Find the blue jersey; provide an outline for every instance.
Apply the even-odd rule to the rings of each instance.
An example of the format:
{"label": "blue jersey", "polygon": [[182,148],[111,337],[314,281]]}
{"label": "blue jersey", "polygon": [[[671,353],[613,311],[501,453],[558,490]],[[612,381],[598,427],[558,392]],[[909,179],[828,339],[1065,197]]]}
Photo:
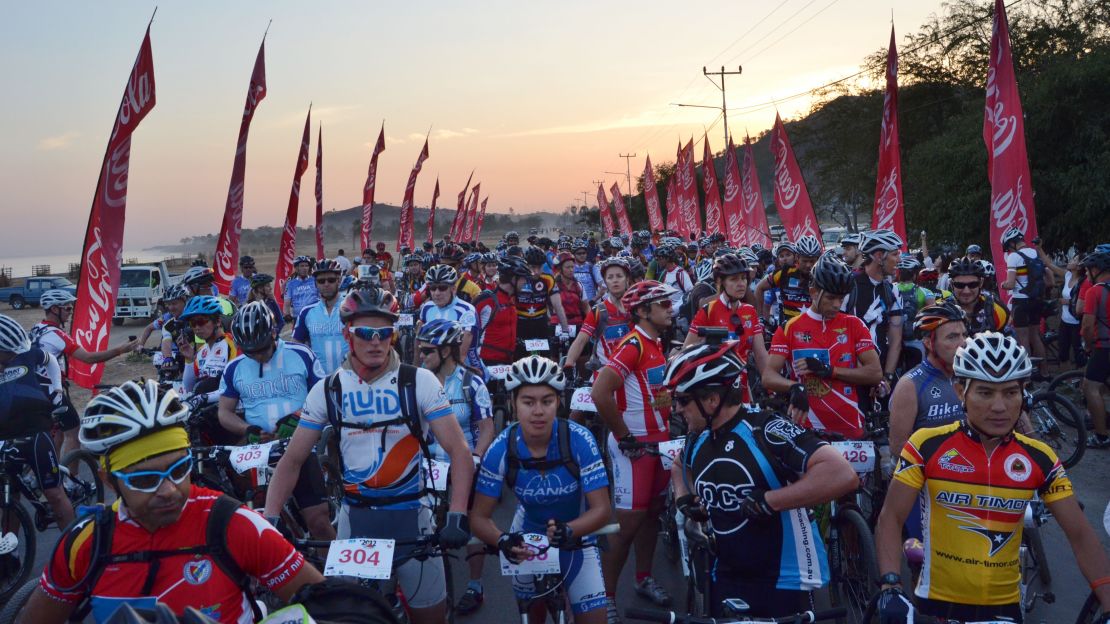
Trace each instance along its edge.
{"label": "blue jersey", "polygon": [[229,298],[241,307],[246,304],[251,290],[250,279],[241,275],[237,275],[232,281],[229,288]]}
{"label": "blue jersey", "polygon": [[329,314],[324,301],[319,301],[302,309],[297,317],[292,334],[294,340],[309,345],[323,367],[326,375],[338,369],[347,356],[349,346],[342,333],[343,326],[340,316],[340,303],[337,299]]}
{"label": "blue jersey", "polygon": [[917,410],[913,427],[914,432],[921,428],[942,426],[965,419],[965,412],[963,406],[955,392],[952,379],[934,366],[927,358],[905,375],[914,384],[917,400]]}
{"label": "blue jersey", "polygon": [[580,264],[575,263],[574,270],[574,275],[576,279],[581,286],[583,291],[583,296],[586,301],[593,301],[596,296],[598,283],[595,273],[595,265],[588,262]]}
{"label": "blue jersey", "polygon": [[463,329],[471,334],[471,345],[466,355],[466,363],[472,367],[484,372],[485,368],[479,356],[479,350],[480,346],[478,338],[480,331],[474,306],[456,296],[446,307],[440,307],[430,300],[424,302],[419,311],[419,321],[424,324],[437,319],[443,319],[456,322],[462,325]]}
{"label": "blue jersey", "polygon": [[[588,429],[571,421],[568,429],[571,436],[570,448],[581,475],[576,479],[565,466],[543,471],[519,467],[513,492],[518,500],[518,515],[524,521],[520,528],[524,532],[545,532],[548,519],[565,522],[580,517],[585,505],[585,493],[608,487],[609,481],[597,444]],[[517,427],[511,427],[503,431],[495,440],[483,458],[477,479],[476,492],[494,498],[500,498],[507,467],[506,451],[509,443],[516,443],[517,455],[522,461],[532,457]],[[552,459],[559,458],[558,423],[553,420],[551,437],[545,457]],[[510,431],[514,434],[514,440],[508,440]]]}
{"label": "blue jersey", "polygon": [[[470,450],[474,451],[478,436],[478,423],[482,420],[492,417],[492,405],[489,393],[480,376],[460,366],[444,380],[444,392],[448,399],[455,417],[459,424]],[[429,441],[429,449],[433,457],[440,461],[449,461],[448,455],[431,435]]]}
{"label": "blue jersey", "polygon": [[293,317],[298,316],[303,308],[319,301],[319,296],[314,278],[310,276],[302,279],[296,276],[289,278],[285,286],[284,298],[290,302]]}
{"label": "blue jersey", "polygon": [[224,369],[220,386],[221,396],[237,400],[244,406],[245,420],[250,425],[258,425],[264,432],[273,433],[279,420],[287,415],[300,412],[305,402],[309,389],[325,375],[318,360],[306,346],[278,340],[275,345],[275,351],[269,362],[260,364],[244,355],[237,356]]}

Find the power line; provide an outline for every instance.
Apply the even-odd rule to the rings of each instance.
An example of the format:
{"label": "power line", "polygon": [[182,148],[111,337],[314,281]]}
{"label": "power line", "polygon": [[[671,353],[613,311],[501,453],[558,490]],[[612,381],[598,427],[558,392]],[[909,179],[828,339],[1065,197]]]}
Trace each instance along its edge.
{"label": "power line", "polygon": [[751,56],[746,59],[749,61],[757,57],[779,43],[788,36],[792,34],[805,25],[817,17],[837,3],[840,0],[833,0],[830,3],[809,18],[805,20],[776,40]]}

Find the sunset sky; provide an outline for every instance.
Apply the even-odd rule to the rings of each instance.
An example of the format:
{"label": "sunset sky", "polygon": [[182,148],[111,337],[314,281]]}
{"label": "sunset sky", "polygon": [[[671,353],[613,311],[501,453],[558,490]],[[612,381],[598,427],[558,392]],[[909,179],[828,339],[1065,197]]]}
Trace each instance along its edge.
{"label": "sunset sky", "polygon": [[[900,39],[941,8],[940,0],[782,0],[587,2],[242,2],[162,1],[151,30],[158,103],[133,138],[125,248],[130,250],[219,230],[248,80],[263,31],[273,18],[266,44],[268,94],[256,112],[248,145],[244,226],[281,225],[306,109],[313,102],[313,163],[318,123],[324,124],[324,209],[343,209],[359,203],[372,143],[384,119],[388,145],[379,162],[377,201],[398,204],[425,134],[431,126],[430,155],[417,186],[417,205],[427,205],[438,174],[445,203],[452,205],[472,168],[492,212],[559,211],[595,188],[590,180],[624,181],[622,153],[636,153],[631,166],[634,180],[649,152],[656,164],[673,159],[677,141],[701,134],[719,114],[712,110],[669,106],[673,102],[720,106],[720,92],[701,75],[702,67],[743,66],[743,76],[728,78],[729,126],[735,137],[762,132],[774,123],[774,106],[760,106],[858,71],[863,57],[887,44],[892,11]],[[5,91],[0,127],[5,149],[0,154],[2,256],[78,252],[108,135],[129,72],[154,5],[145,1],[33,2],[8,4],[0,31],[0,79]],[[300,225],[311,223],[313,166],[309,166],[302,194]],[[793,98],[778,105],[785,119],[808,111],[810,98]],[[715,151],[725,146],[720,123],[708,132]]]}

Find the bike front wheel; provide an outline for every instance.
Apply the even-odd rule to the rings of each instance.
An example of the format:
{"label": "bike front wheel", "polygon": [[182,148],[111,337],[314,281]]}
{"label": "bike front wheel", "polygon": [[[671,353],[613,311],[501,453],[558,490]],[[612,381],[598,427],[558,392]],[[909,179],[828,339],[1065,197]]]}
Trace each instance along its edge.
{"label": "bike front wheel", "polygon": [[1030,416],[1034,428],[1033,435],[1052,448],[1065,468],[1071,468],[1079,462],[1086,450],[1086,431],[1082,414],[1075,404],[1063,396],[1053,392],[1046,392],[1034,394],[1031,405]]}
{"label": "bike front wheel", "polygon": [[98,460],[91,452],[84,450],[76,450],[67,454],[61,459],[60,464],[69,470],[69,474],[63,476],[63,487],[66,493],[74,507],[101,504],[105,502],[105,490],[104,485],[100,477]]}
{"label": "bike front wheel", "polygon": [[872,532],[863,516],[854,508],[842,508],[837,510],[835,524],[837,533],[836,542],[833,547],[837,549],[835,560],[837,569],[831,570],[830,599],[832,605],[847,608],[849,616],[848,621],[853,623],[862,622],[862,618],[877,584],[879,575],[877,556]]}
{"label": "bike front wheel", "polygon": [[27,511],[17,502],[13,501],[10,505],[0,509],[0,561],[0,602],[4,602],[23,585],[27,582],[34,564],[37,532]]}

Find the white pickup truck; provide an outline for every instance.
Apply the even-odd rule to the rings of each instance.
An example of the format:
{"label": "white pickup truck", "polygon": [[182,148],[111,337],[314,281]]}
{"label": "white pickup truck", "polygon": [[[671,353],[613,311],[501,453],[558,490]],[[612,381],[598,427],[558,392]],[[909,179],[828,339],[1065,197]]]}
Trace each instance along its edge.
{"label": "white pickup truck", "polygon": [[164,261],[155,264],[125,265],[120,268],[120,281],[112,324],[119,326],[129,319],[139,319],[150,320],[161,313],[160,304],[166,288],[179,282],[183,276],[170,274]]}

